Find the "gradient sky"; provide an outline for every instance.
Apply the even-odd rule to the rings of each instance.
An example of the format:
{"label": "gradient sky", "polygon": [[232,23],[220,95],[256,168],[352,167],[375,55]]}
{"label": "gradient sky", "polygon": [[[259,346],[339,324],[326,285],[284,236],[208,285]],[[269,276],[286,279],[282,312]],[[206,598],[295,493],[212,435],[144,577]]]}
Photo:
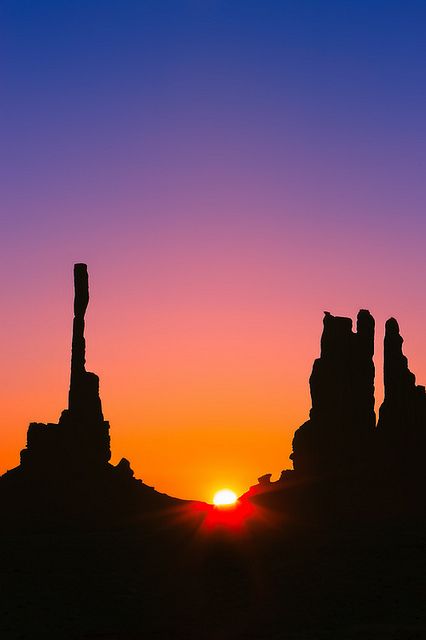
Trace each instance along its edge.
{"label": "gradient sky", "polygon": [[426,179],[426,4],[422,1],[115,0],[2,0],[0,7],[0,177],[1,199],[0,472],[17,465],[29,421],[56,421],[67,400],[72,304],[72,263],[88,262],[92,297],[87,318],[87,367],[100,375],[104,414],[111,422],[113,462],[128,456],[138,477],[162,491],[183,497],[211,500],[214,491],[226,485],[240,494],[262,474],[288,468],[293,430],[306,420],[310,406],[308,380],[314,357],[318,355],[323,311],[354,316],[359,307],[369,308],[377,320],[378,400],[381,396],[381,345],[384,319],[394,314],[399,320],[411,366],[421,383],[426,381]]}

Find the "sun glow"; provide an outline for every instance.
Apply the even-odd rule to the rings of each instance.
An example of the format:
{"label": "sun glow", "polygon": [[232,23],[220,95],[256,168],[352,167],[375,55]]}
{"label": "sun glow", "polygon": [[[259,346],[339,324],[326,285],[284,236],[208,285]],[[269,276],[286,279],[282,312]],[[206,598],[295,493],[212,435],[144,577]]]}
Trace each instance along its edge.
{"label": "sun glow", "polygon": [[213,504],[216,506],[226,506],[235,504],[237,500],[236,494],[232,491],[228,489],[223,489],[215,493],[213,500]]}

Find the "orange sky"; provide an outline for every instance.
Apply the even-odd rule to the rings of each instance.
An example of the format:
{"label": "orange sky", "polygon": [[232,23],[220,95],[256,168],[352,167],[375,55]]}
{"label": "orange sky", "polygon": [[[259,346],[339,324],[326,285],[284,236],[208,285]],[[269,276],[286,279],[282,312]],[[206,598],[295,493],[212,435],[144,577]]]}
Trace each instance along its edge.
{"label": "orange sky", "polygon": [[[91,300],[87,317],[87,368],[100,374],[104,415],[111,423],[113,462],[124,456],[130,459],[136,475],[159,490],[183,497],[211,500],[215,491],[226,485],[240,494],[263,473],[270,471],[277,475],[288,463],[293,427],[299,423],[308,409],[307,385],[299,383],[309,374],[307,357],[296,376],[290,373],[290,362],[297,363],[299,349],[276,341],[281,331],[280,320],[258,309],[239,309],[228,300],[228,308],[217,311],[200,295],[192,292],[190,306],[180,307],[172,301],[160,303],[160,308],[144,307],[134,300],[120,311],[119,306],[128,292],[112,292],[109,299],[104,285],[93,276],[91,280]],[[49,282],[40,282],[40,291],[28,291],[30,314],[20,316],[14,324],[14,338],[5,354],[10,364],[2,370],[3,389],[8,390],[3,399],[3,442],[1,460],[3,469],[14,466],[25,440],[28,421],[56,421],[67,400],[72,291],[71,273],[64,274],[64,286],[48,293]]]}
{"label": "orange sky", "polygon": [[[89,265],[91,299],[87,316],[87,368],[100,376],[104,416],[111,421],[112,462],[128,457],[137,476],[157,489],[181,497],[211,501],[215,491],[225,486],[241,494],[262,474],[271,472],[276,479],[283,468],[289,468],[292,433],[307,417],[310,406],[308,380],[313,360],[318,354],[323,315],[317,296],[329,301],[323,306],[334,313],[355,315],[358,306],[369,306],[374,315],[378,305],[363,305],[354,285],[350,291],[328,288],[337,281],[319,280],[317,294],[299,296],[297,286],[285,285],[272,255],[263,261],[263,273],[245,257],[246,278],[241,277],[242,263],[225,265],[213,271],[209,254],[199,259],[197,272],[180,262],[149,279],[154,262],[137,272],[118,262]],[[67,400],[72,313],[72,262],[55,269],[36,264],[30,278],[25,268],[15,274],[16,284],[9,298],[9,314],[4,315],[2,341],[3,365],[1,369],[2,406],[1,419],[1,470],[16,466],[29,421],[56,421]],[[412,368],[419,374],[425,370],[425,349],[420,328],[425,308],[419,308],[419,316],[405,314],[400,303],[401,326]],[[375,316],[378,321],[377,354],[380,381],[382,325],[384,293],[388,309],[393,291],[384,289],[380,296],[371,288],[365,298],[376,298],[383,308]],[[361,302],[355,308],[351,297]]]}

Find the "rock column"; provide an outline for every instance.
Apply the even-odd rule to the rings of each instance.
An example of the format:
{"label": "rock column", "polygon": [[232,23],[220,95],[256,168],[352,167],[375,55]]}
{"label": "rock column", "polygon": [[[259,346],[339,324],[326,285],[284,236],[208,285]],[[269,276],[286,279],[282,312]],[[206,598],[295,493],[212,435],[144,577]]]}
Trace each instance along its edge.
{"label": "rock column", "polygon": [[294,437],[292,458],[295,470],[310,475],[331,474],[353,470],[362,460],[375,426],[374,399],[374,319],[368,311],[362,310],[358,313],[356,334],[352,330],[352,319],[343,317],[337,317],[325,312],[320,358],[315,361],[310,379],[312,406],[309,420],[297,430]]}

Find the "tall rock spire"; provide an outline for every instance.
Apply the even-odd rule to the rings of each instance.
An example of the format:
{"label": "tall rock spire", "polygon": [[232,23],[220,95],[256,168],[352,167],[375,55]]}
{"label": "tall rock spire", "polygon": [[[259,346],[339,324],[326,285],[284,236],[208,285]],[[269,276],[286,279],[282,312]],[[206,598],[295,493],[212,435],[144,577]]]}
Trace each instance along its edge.
{"label": "tall rock spire", "polygon": [[311,475],[317,475],[352,469],[358,464],[375,426],[374,399],[374,319],[368,311],[362,310],[358,313],[356,334],[352,330],[352,319],[343,317],[336,317],[326,312],[324,318],[324,327],[321,339],[321,354],[319,359],[315,360],[310,380],[312,403],[309,420],[297,430],[294,437],[292,458],[295,470]]}
{"label": "tall rock spire", "polygon": [[74,283],[75,291],[70,384],[68,409],[63,411],[58,424],[30,423],[27,436],[27,447],[21,453],[21,463],[38,471],[56,469],[75,469],[85,475],[97,472],[100,467],[105,467],[110,459],[109,423],[104,421],[99,393],[99,376],[85,370],[85,355],[84,320],[89,298],[87,265],[78,263],[74,267]]}
{"label": "tall rock spire", "polygon": [[74,311],[73,330],[72,349],[71,372],[71,385],[74,378],[85,370],[85,342],[84,333],[85,323],[84,319],[89,300],[89,291],[87,265],[80,263],[74,264]]}
{"label": "tall rock spire", "polygon": [[104,421],[99,393],[99,379],[96,374],[86,371],[85,364],[85,350],[86,346],[84,334],[85,324],[85,315],[89,300],[89,293],[87,265],[80,263],[74,265],[74,310],[69,401],[68,410],[63,412],[59,423],[65,426],[72,436],[70,440],[71,447],[74,451],[74,458],[87,466],[106,463],[110,458],[109,422]]}
{"label": "tall rock spire", "polygon": [[419,456],[424,460],[426,441],[426,395],[424,386],[416,385],[415,375],[411,372],[408,366],[408,361],[402,350],[403,340],[400,334],[398,323],[393,317],[386,322],[384,344],[384,400],[380,408],[377,434],[381,449],[399,465],[410,467],[415,457]]}
{"label": "tall rock spire", "polygon": [[74,312],[71,361],[71,372],[69,396],[69,411],[71,416],[84,422],[103,421],[103,417],[99,392],[99,377],[85,370],[85,339],[84,335],[85,323],[85,315],[89,300],[89,294],[87,265],[79,263],[74,265]]}

